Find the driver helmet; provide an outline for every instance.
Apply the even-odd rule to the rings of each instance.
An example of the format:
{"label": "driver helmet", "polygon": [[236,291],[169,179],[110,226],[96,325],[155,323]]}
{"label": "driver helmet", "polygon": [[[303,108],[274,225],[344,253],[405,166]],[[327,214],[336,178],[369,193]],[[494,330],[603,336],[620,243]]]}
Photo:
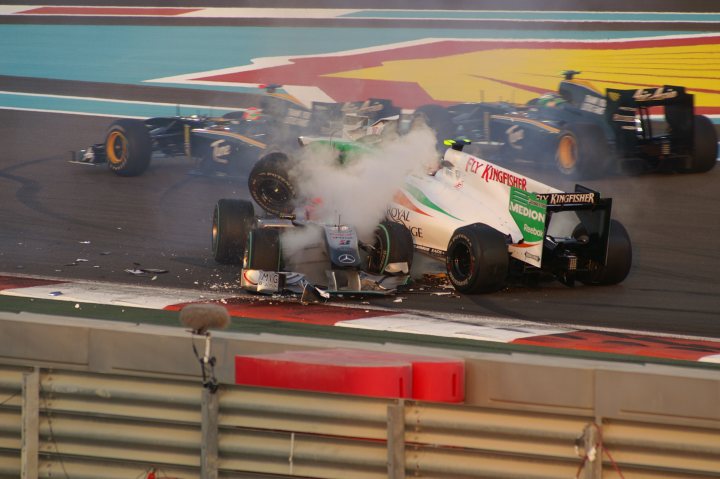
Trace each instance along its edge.
{"label": "driver helmet", "polygon": [[561,104],[567,101],[561,96],[555,93],[548,93],[539,97],[536,102],[535,105],[539,107],[556,107]]}

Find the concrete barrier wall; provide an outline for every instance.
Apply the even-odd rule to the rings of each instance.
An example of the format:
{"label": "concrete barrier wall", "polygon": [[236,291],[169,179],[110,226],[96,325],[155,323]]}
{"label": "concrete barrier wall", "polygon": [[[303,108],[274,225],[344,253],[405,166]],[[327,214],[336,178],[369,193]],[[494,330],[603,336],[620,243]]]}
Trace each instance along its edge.
{"label": "concrete barrier wall", "polygon": [[[216,374],[221,385],[216,412],[219,432],[208,436],[203,425],[207,406],[190,333],[180,328],[4,313],[0,317],[0,394],[5,400],[0,408],[0,477],[15,477],[28,464],[26,456],[28,411],[36,410],[39,461],[35,468],[56,473],[70,469],[72,478],[85,477],[127,477],[123,470],[150,471],[156,464],[173,477],[198,477],[202,471],[201,452],[211,438],[219,445],[218,477],[231,477],[243,470],[242,478],[269,473],[274,477],[404,477],[412,472],[427,477],[570,477],[580,469],[586,478],[615,477],[618,469],[627,477],[688,478],[717,477],[720,465],[720,374],[717,370],[540,355],[523,352],[483,352],[481,343],[473,350],[422,348],[391,343],[369,343],[260,334],[213,333],[212,352],[217,359]],[[234,386],[234,356],[333,347],[347,347],[415,354],[462,357],[466,366],[466,398],[461,405]],[[38,383],[35,402],[24,383],[31,376]],[[592,448],[601,460],[588,461],[587,454]]]}

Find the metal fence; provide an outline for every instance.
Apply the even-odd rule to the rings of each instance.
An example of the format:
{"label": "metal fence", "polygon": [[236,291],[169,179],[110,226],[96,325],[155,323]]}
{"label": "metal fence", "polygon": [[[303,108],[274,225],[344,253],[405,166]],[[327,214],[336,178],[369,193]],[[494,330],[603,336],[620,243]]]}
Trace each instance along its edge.
{"label": "metal fence", "polygon": [[157,478],[324,478],[361,479],[418,477],[443,479],[486,478],[556,479],[561,478],[720,478],[720,427],[631,421],[616,417],[603,417],[463,405],[409,401],[224,385],[214,395],[197,381],[139,374],[111,374],[69,370],[1,365],[0,370],[0,478],[140,479]]}

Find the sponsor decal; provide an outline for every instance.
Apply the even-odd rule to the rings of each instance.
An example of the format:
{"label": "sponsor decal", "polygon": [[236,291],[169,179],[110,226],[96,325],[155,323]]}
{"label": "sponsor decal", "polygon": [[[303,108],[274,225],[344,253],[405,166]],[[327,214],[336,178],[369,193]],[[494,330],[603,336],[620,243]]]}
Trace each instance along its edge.
{"label": "sponsor decal", "polygon": [[212,153],[212,157],[213,161],[223,164],[227,164],[229,159],[225,158],[230,155],[231,151],[231,146],[228,144],[224,144],[226,140],[217,140],[211,143]]}
{"label": "sponsor decal", "polygon": [[593,113],[600,115],[603,115],[605,112],[607,102],[605,98],[603,98],[591,95],[586,95],[581,106],[581,110],[587,111]]}
{"label": "sponsor decal", "polygon": [[276,272],[260,271],[258,280],[257,287],[258,292],[269,291],[276,292],[280,290],[280,274]]}
{"label": "sponsor decal", "polygon": [[286,124],[291,125],[302,127],[308,127],[311,115],[311,112],[292,108],[288,110],[288,111],[284,121]]}
{"label": "sponsor decal", "polygon": [[408,226],[407,224],[409,221],[409,211],[400,208],[394,207],[388,207],[386,211],[386,216],[393,221],[408,227],[413,237],[423,238],[423,232],[422,228],[414,226]]}
{"label": "sponsor decal", "polygon": [[670,89],[666,90],[663,86],[655,89],[654,88],[638,89],[633,96],[633,100],[634,99],[639,102],[646,101],[661,100],[674,98],[678,95],[677,91]]}
{"label": "sponsor decal", "polygon": [[512,148],[520,150],[523,146],[519,142],[524,139],[524,130],[517,125],[514,125],[509,128],[506,131],[507,138],[508,142]]}
{"label": "sponsor decal", "polygon": [[545,201],[547,205],[583,204],[595,204],[597,201],[597,194],[594,192],[590,192],[586,193],[562,193],[540,194],[534,195],[540,200]]}
{"label": "sponsor decal", "polygon": [[446,251],[426,246],[420,245],[415,245],[415,248],[420,251],[422,251],[433,256],[443,257],[446,255]]}
{"label": "sponsor decal", "polygon": [[475,174],[479,174],[481,178],[488,182],[492,181],[502,183],[512,187],[519,188],[525,191],[527,184],[527,180],[495,166],[489,163],[484,163],[473,157],[469,157],[464,170]]}
{"label": "sponsor decal", "polygon": [[511,216],[520,229],[522,235],[525,242],[538,242],[543,240],[545,227],[546,213],[546,201],[540,198],[536,195],[511,186],[511,191],[509,205],[509,209]]}
{"label": "sponsor decal", "polygon": [[618,122],[630,122],[634,123],[635,121],[635,116],[625,115],[623,115],[615,113],[612,117],[612,120]]}
{"label": "sponsor decal", "polygon": [[394,207],[389,207],[386,211],[387,216],[394,221],[401,224],[405,225],[408,220],[409,222],[409,211],[400,208]]}

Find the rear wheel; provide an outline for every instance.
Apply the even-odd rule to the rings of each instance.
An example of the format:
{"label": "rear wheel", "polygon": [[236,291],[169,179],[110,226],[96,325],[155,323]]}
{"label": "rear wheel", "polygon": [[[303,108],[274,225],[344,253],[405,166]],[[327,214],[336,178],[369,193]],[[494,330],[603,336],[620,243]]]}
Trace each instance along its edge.
{"label": "rear wheel", "polygon": [[585,179],[594,178],[607,173],[612,157],[603,131],[599,126],[592,124],[568,124],[565,130],[560,133],[554,157],[556,167],[562,174],[575,179]]}
{"label": "rear wheel", "polygon": [[263,209],[269,213],[277,215],[293,213],[296,190],[289,177],[290,160],[286,154],[279,152],[273,152],[262,157],[254,166],[250,173],[248,183],[250,192],[253,198]]}
{"label": "rear wheel", "polygon": [[268,228],[252,229],[248,234],[243,263],[243,269],[270,271],[280,271],[281,267],[281,247],[279,233],[278,229]]}
{"label": "rear wheel", "polygon": [[458,228],[452,235],[447,248],[446,268],[450,281],[457,291],[469,294],[490,292],[499,290],[504,287],[508,273],[509,261],[508,250],[504,235],[488,225],[478,223]]}
{"label": "rear wheel", "polygon": [[717,162],[718,152],[718,140],[716,131],[714,126],[710,119],[702,115],[695,115],[694,120],[693,149],[690,166],[678,170],[685,173],[703,173],[711,170]]}
{"label": "rear wheel", "polygon": [[607,253],[605,265],[597,264],[591,265],[589,272],[580,274],[578,278],[582,283],[590,285],[610,285],[617,284],[623,281],[629,273],[632,263],[632,247],[630,237],[622,223],[616,220],[610,220],[610,226]]}
{"label": "rear wheel", "polygon": [[152,152],[152,142],[148,129],[142,120],[121,119],[116,121],[109,127],[105,140],[105,148],[108,168],[120,176],[137,176],[143,173],[149,166]]}
{"label": "rear wheel", "polygon": [[403,225],[399,223],[390,221],[382,221],[375,230],[374,237],[373,248],[368,256],[367,272],[375,274],[391,273],[398,273],[401,271],[385,271],[391,263],[407,263],[408,271],[412,265],[414,245],[412,235],[408,229]]}
{"label": "rear wheel", "polygon": [[247,237],[255,221],[253,204],[248,201],[231,199],[222,199],[217,202],[213,213],[212,224],[212,250],[214,258],[217,262],[224,264],[239,264],[243,257]]}

